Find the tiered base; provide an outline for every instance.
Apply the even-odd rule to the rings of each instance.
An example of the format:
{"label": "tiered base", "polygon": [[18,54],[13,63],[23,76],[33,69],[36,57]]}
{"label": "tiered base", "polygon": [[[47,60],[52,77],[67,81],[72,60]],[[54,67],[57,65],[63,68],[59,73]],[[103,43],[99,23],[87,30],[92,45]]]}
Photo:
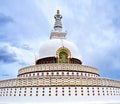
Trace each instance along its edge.
{"label": "tiered base", "polygon": [[[32,103],[30,102],[37,103],[41,104],[40,103],[44,104],[45,103],[50,103],[51,101],[51,104],[59,102],[64,102],[66,104],[72,104],[72,102],[76,104],[78,102],[80,104],[82,103],[79,102],[85,102],[83,104],[85,103],[90,104],[94,104],[93,102],[97,102],[95,104],[117,104],[117,102],[119,102],[118,104],[120,104],[120,88],[106,87],[86,87],[84,86],[80,87],[76,86],[72,87],[53,87],[47,86],[49,87],[30,87],[6,88],[1,88],[1,91],[0,104],[4,104],[2,103],[8,104],[13,103],[17,104],[17,103],[21,104],[26,103]],[[103,103],[98,103],[101,102]],[[115,103],[110,103],[113,102]]]}

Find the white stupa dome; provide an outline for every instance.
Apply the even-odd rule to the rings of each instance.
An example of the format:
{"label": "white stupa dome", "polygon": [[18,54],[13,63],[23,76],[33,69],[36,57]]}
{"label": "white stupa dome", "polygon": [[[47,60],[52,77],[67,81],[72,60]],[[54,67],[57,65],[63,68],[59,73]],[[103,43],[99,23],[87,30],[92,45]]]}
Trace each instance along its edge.
{"label": "white stupa dome", "polygon": [[68,49],[71,53],[71,58],[76,58],[81,60],[82,62],[81,57],[76,46],[76,45],[71,42],[64,39],[52,39],[47,41],[43,44],[42,45],[39,50],[39,57],[37,58],[41,59],[39,58],[52,57],[56,57],[56,53],[59,48],[64,47]]}

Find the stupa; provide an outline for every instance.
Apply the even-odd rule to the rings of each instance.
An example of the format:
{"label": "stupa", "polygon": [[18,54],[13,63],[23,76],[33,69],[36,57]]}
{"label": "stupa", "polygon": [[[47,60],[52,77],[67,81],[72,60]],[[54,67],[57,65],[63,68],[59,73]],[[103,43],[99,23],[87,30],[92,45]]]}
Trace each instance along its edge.
{"label": "stupa", "polygon": [[93,67],[84,65],[82,63],[82,59],[75,44],[67,40],[66,39],[66,35],[67,33],[62,31],[62,25],[61,21],[62,17],[59,10],[57,10],[57,12],[55,16],[54,15],[55,20],[54,29],[51,33],[50,36],[50,40],[49,40],[42,45],[39,50],[38,57],[35,63],[35,65],[22,68],[18,71],[18,73],[17,78],[11,79],[1,80],[0,83],[0,104],[24,104],[37,103],[41,104],[46,103],[50,103],[54,104],[63,102],[71,104],[72,103],[77,104],[85,104],[83,103],[92,104],[120,104],[120,81],[115,80],[107,78],[101,78],[97,69]]}

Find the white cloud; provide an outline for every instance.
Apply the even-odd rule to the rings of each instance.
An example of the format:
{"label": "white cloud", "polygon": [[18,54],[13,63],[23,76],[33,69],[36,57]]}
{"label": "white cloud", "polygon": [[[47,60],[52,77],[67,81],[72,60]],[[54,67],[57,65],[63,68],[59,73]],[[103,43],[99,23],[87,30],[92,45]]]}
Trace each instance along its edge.
{"label": "white cloud", "polygon": [[11,61],[12,61],[13,58],[14,60],[14,62],[5,62],[1,62],[2,59],[0,59],[0,80],[1,78],[3,79],[11,77],[12,78],[16,76],[17,76],[17,72],[19,69],[20,68],[25,67],[25,65],[33,65],[35,60],[35,57],[33,52],[30,51],[32,50],[28,50],[21,48],[19,48],[12,46],[8,43],[2,43],[1,41],[0,45],[1,44],[0,48],[2,47],[6,49],[8,51],[8,55],[10,53],[15,56],[11,56],[9,55],[7,56],[11,57]]}

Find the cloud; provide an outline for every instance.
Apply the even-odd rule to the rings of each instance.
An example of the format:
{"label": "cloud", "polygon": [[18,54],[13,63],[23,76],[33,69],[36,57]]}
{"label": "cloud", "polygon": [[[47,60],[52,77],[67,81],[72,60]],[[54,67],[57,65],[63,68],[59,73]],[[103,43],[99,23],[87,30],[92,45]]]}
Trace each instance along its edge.
{"label": "cloud", "polygon": [[16,46],[14,46],[9,43],[4,43],[4,42],[2,43],[1,41],[0,46],[0,79],[12,78],[16,77],[16,76],[18,72],[17,72],[20,68],[33,64],[35,60],[34,58],[34,54],[33,54],[32,50],[27,49],[25,48],[26,49]]}
{"label": "cloud", "polygon": [[0,81],[2,79],[15,78],[17,75],[18,71],[22,66],[16,62],[12,63],[5,63],[7,64],[3,63],[0,62]]}
{"label": "cloud", "polygon": [[2,74],[3,77],[9,77],[9,74],[5,73],[7,74]]}
{"label": "cloud", "polygon": [[23,44],[16,42],[15,43],[11,43],[11,46],[18,48],[20,48],[26,50],[32,50],[32,48],[27,44],[23,43]]}
{"label": "cloud", "polygon": [[13,51],[12,53],[8,51],[7,47],[0,47],[0,61],[4,63],[12,63],[17,61],[16,56],[16,55]]}
{"label": "cloud", "polygon": [[16,62],[22,64],[20,63],[24,64],[23,63],[25,64],[23,65],[32,63],[34,59],[34,55],[32,51],[29,47],[28,45],[22,46],[16,45],[12,45],[9,43],[2,43],[1,41],[0,52],[0,61],[4,63],[15,63]]}
{"label": "cloud", "polygon": [[0,13],[0,26],[3,26],[9,23],[10,23],[14,22],[13,18],[2,13]]}

